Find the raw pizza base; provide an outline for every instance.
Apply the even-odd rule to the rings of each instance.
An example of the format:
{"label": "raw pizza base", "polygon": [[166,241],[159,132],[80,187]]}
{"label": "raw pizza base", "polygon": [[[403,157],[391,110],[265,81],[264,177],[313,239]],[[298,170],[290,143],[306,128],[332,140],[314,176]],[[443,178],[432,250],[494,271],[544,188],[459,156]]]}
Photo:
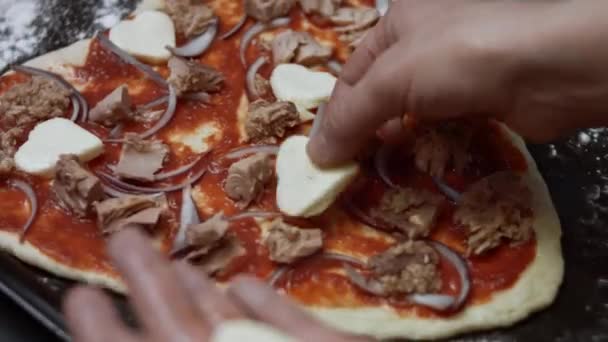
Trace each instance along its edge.
{"label": "raw pizza base", "polygon": [[[377,307],[346,309],[335,309],[315,307],[307,308],[310,312],[333,327],[347,332],[383,338],[436,339],[473,331],[509,326],[550,304],[556,296],[563,277],[564,265],[561,249],[561,226],[546,185],[524,143],[520,137],[503,127],[526,158],[528,167],[525,179],[532,190],[534,198],[535,228],[537,242],[536,257],[512,288],[494,294],[492,298],[485,303],[469,307],[458,314],[447,318],[439,318],[435,319],[401,316],[388,307]],[[17,234],[0,231],[0,248],[10,253],[25,262],[59,276],[100,286],[122,293],[126,293],[126,288],[120,279],[114,275],[67,266],[43,253],[36,247],[28,242],[21,244]],[[72,74],[72,66],[79,66],[85,63],[91,40],[87,39],[31,60],[25,64],[59,73],[71,82],[75,81]],[[78,89],[86,85],[74,84]]]}

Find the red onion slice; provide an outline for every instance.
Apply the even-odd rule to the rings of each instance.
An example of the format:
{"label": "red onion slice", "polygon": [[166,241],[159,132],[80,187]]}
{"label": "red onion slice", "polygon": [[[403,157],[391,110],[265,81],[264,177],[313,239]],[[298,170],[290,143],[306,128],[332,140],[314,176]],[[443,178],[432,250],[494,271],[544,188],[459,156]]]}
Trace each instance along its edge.
{"label": "red onion slice", "polygon": [[32,225],[37,215],[38,209],[38,202],[37,197],[34,190],[31,185],[27,183],[20,180],[10,180],[9,185],[23,192],[26,196],[29,202],[30,208],[30,215],[27,220],[25,224],[22,226],[20,234],[20,242],[23,243],[25,239],[25,236]]}
{"label": "red onion slice", "polygon": [[195,203],[192,197],[192,189],[191,185],[188,185],[183,188],[182,193],[182,201],[180,213],[180,223],[178,232],[173,242],[171,254],[173,254],[185,248],[187,244],[186,239],[186,233],[188,226],[193,224],[197,224],[201,222]]}
{"label": "red onion slice", "polygon": [[168,85],[169,91],[169,98],[167,108],[165,112],[153,127],[144,132],[139,135],[143,139],[147,138],[155,134],[167,125],[172,119],[175,113],[177,104],[177,94],[175,89],[172,85]]}
{"label": "red onion slice", "polygon": [[379,221],[364,212],[359,208],[349,198],[343,202],[343,206],[346,211],[353,217],[358,221],[370,227],[380,230],[384,231],[393,232],[394,229]]}
{"label": "red onion slice", "polygon": [[390,4],[391,0],[376,0],[375,3],[375,7],[381,16],[384,16],[387,12],[390,6]]}
{"label": "red onion slice", "polygon": [[158,174],[154,176],[154,180],[156,181],[160,181],[177,176],[181,175],[187,172],[188,172],[204,158],[207,154],[205,152],[205,154],[201,156],[194,161],[186,165],[180,167],[174,170]]}
{"label": "red onion slice", "polygon": [[278,154],[279,146],[273,145],[255,145],[253,146],[249,146],[241,148],[238,148],[227,153],[222,159],[236,159],[241,158],[247,155],[258,153],[263,153],[275,155]]}
{"label": "red onion slice", "polygon": [[353,264],[359,267],[365,267],[365,262],[362,261],[354,257],[338,253],[332,252],[326,252],[321,255],[321,257],[325,259],[338,261],[350,264]]}
{"label": "red onion slice", "polygon": [[70,99],[72,106],[72,114],[70,118],[70,119],[72,122],[76,122],[78,119],[80,112],[80,103],[76,96],[72,95],[71,94]]}
{"label": "red onion slice", "polygon": [[243,66],[247,66],[246,59],[246,52],[249,45],[252,39],[259,34],[265,30],[272,29],[289,25],[291,19],[288,17],[280,17],[282,18],[277,18],[268,23],[258,22],[249,28],[243,35],[241,39],[240,46],[240,58]]}
{"label": "red onion slice", "polygon": [[368,292],[378,296],[385,296],[386,292],[383,285],[379,282],[373,279],[369,279],[364,277],[364,276],[349,265],[344,265],[345,272],[346,272],[352,283]]}
{"label": "red onion slice", "polygon": [[173,54],[177,56],[184,57],[192,57],[199,56],[206,52],[211,45],[217,34],[218,28],[218,21],[215,17],[204,32],[184,45],[176,48],[168,47],[166,48]]}
{"label": "red onion slice", "polygon": [[456,310],[462,306],[465,302],[470,294],[471,288],[470,274],[468,266],[465,260],[457,253],[450,248],[443,244],[439,242],[435,241],[429,241],[437,251],[455,267],[459,275],[460,281],[460,292],[456,298],[455,302],[450,309]]}
{"label": "red onion slice", "polygon": [[109,132],[108,139],[104,140],[104,142],[114,142],[111,140],[114,140],[118,138],[122,133],[124,127],[122,123],[119,123]]}
{"label": "red onion slice", "polygon": [[144,104],[137,106],[137,110],[139,111],[143,111],[151,109],[160,105],[164,104],[169,100],[169,96],[163,96],[161,97]]}
{"label": "red onion slice", "polygon": [[330,60],[327,64],[327,66],[332,73],[337,76],[338,76],[341,74],[343,66],[341,63],[335,60]]}
{"label": "red onion slice", "polygon": [[459,202],[462,196],[460,193],[448,185],[440,179],[436,177],[433,177],[433,181],[443,194],[447,196],[452,202],[457,203]]}
{"label": "red onion slice", "polygon": [[96,37],[102,47],[115,54],[126,63],[132,65],[147,76],[149,78],[165,89],[168,85],[165,79],[151,67],[139,61],[128,53],[120,48],[110,41],[110,39],[101,33],[97,33]]}
{"label": "red onion slice", "polygon": [[391,179],[389,175],[388,168],[388,159],[390,156],[390,147],[387,145],[382,145],[376,153],[374,157],[374,164],[377,172],[379,176],[385,184],[392,188],[399,188]]}
{"label": "red onion slice", "polygon": [[257,90],[256,83],[256,77],[260,68],[268,62],[267,58],[261,55],[248,69],[246,73],[246,85],[248,92],[250,96],[250,101],[260,98],[260,94]]}
{"label": "red onion slice", "polygon": [[273,218],[280,217],[283,215],[280,213],[276,212],[254,211],[246,211],[248,212],[243,212],[226,218],[227,221],[231,222],[244,219],[253,218]]}
{"label": "red onion slice", "polygon": [[326,103],[321,103],[317,109],[317,111],[315,117],[313,121],[313,124],[309,133],[309,138],[313,137],[318,133],[324,119],[325,115],[325,113]]}
{"label": "red onion slice", "polygon": [[290,266],[281,266],[278,268],[269,276],[267,281],[269,286],[274,287],[279,280],[283,277],[286,272],[290,270]]}
{"label": "red onion slice", "polygon": [[243,27],[246,22],[248,18],[247,14],[243,14],[243,15],[240,19],[237,24],[228,31],[222,35],[221,35],[219,39],[223,40],[227,39],[236,33]]}
{"label": "red onion slice", "polygon": [[[23,65],[14,65],[10,67],[16,72],[23,73],[32,76],[38,76],[47,78],[53,80],[57,82],[65,89],[71,93],[71,99],[73,107],[76,108],[75,103],[78,102],[80,117],[81,122],[84,122],[88,116],[88,106],[86,101],[80,92],[72,85],[68,82],[61,76],[54,73],[41,69]],[[74,118],[74,110],[72,116]]]}
{"label": "red onion slice", "polygon": [[449,295],[433,294],[413,294],[407,296],[408,300],[415,304],[431,308],[435,310],[441,311],[445,311],[454,307],[456,301],[454,297]]}
{"label": "red onion slice", "polygon": [[135,185],[126,182],[105,172],[101,171],[97,174],[101,176],[101,177],[114,186],[124,190],[134,192],[146,194],[169,192],[171,192],[183,189],[186,186],[191,185],[198,181],[204,175],[207,170],[203,169],[188,178],[186,181],[179,184],[161,187],[147,187]]}
{"label": "red onion slice", "polygon": [[101,184],[102,188],[105,194],[111,197],[117,198],[119,197],[123,197],[128,196],[133,194],[131,193],[123,192],[119,190],[105,184]]}

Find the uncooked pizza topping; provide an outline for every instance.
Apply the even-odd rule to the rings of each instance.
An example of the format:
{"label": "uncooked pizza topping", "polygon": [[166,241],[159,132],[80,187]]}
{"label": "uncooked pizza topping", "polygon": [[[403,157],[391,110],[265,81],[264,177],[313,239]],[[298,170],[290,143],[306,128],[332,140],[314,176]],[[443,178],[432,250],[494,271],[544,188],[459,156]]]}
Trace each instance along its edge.
{"label": "uncooked pizza topping", "polygon": [[145,140],[140,138],[137,134],[127,133],[125,139],[119,161],[116,167],[115,172],[119,177],[136,180],[145,181],[153,181],[155,173],[160,170],[169,151],[169,149],[165,144],[158,140]]}
{"label": "uncooked pizza topping", "polygon": [[136,228],[140,228],[151,229],[155,227],[166,208],[166,199],[164,196],[155,198],[151,196],[139,196],[132,195],[122,197],[109,199],[93,204],[98,217],[97,222],[98,226],[104,234],[111,234],[125,229]]}
{"label": "uncooked pizza topping", "polygon": [[99,123],[106,126],[113,126],[119,122],[129,119],[133,113],[130,95],[129,95],[127,86],[124,84],[118,87],[98,103],[89,113],[91,121]]}
{"label": "uncooked pizza topping", "polygon": [[533,234],[532,192],[525,184],[521,176],[511,171],[505,171],[496,173],[479,181],[471,186],[462,196],[460,205],[454,215],[455,221],[465,227],[467,234],[468,253],[478,255],[499,246],[504,239],[515,243],[521,243],[529,240]]}
{"label": "uncooked pizza topping", "polygon": [[428,236],[436,220],[441,200],[440,196],[423,189],[401,188],[397,189],[392,189],[384,193],[378,206],[372,209],[371,215],[381,220],[392,227],[401,231],[410,239],[414,239]]}
{"label": "uncooked pizza topping", "polygon": [[233,236],[227,236],[218,247],[212,250],[207,254],[193,261],[200,267],[202,271],[209,275],[215,274],[224,270],[237,258],[245,254],[245,250],[238,239]]}
{"label": "uncooked pizza topping", "polygon": [[292,63],[292,62],[308,66],[318,64],[325,63],[332,56],[332,49],[320,44],[307,32],[298,32],[291,30],[287,30],[277,35],[272,44],[273,59],[275,64]]}
{"label": "uncooked pizza topping", "polygon": [[321,16],[328,17],[334,15],[337,10],[342,2],[342,0],[299,0],[300,5],[305,13],[310,14],[320,14]]}
{"label": "uncooked pizza topping", "polygon": [[245,11],[247,15],[260,21],[266,22],[279,17],[286,16],[294,5],[296,0],[245,0]]}
{"label": "uncooked pizza topping", "polygon": [[168,65],[171,73],[168,82],[174,86],[179,96],[186,93],[207,92],[216,92],[220,90],[224,81],[224,77],[220,72],[213,68],[193,61],[190,61],[180,57],[174,56],[169,61]]}
{"label": "uncooked pizza topping", "polygon": [[321,229],[303,229],[287,224],[281,219],[276,219],[271,224],[270,228],[265,234],[263,241],[270,253],[270,259],[280,263],[291,263],[300,258],[312,255],[321,249],[323,244],[323,238]]}
{"label": "uncooked pizza topping", "polygon": [[439,255],[428,243],[421,241],[408,241],[395,246],[380,254],[371,257],[368,262],[368,267],[372,273],[370,278],[355,276],[351,273],[347,273],[352,282],[364,290],[380,295],[405,294],[418,294],[437,293],[442,287],[441,275],[438,269]]}
{"label": "uncooked pizza topping", "polygon": [[177,33],[182,35],[188,39],[193,38],[204,32],[206,28],[210,25],[214,17],[213,10],[205,4],[200,3],[200,1],[186,0],[167,0],[165,2],[167,14],[170,16],[174,23]]}
{"label": "uncooked pizza topping", "polygon": [[19,138],[23,135],[24,131],[22,128],[17,127],[13,127],[5,131],[0,132],[0,177],[5,176],[11,173],[15,166],[15,163],[13,157],[17,149],[17,143]]}
{"label": "uncooked pizza topping", "polygon": [[278,139],[284,137],[288,129],[297,126],[300,122],[298,111],[293,103],[284,101],[270,102],[260,99],[250,104],[247,118],[245,124],[245,129],[249,140],[256,142],[271,143],[276,143]]}
{"label": "uncooked pizza topping", "polygon": [[265,186],[271,178],[273,173],[273,167],[269,155],[263,153],[259,153],[241,160],[231,165],[224,185],[224,189],[229,198],[233,199],[242,208],[246,207],[256,200],[262,193]]}
{"label": "uncooked pizza topping", "polygon": [[435,177],[441,178],[449,167],[453,168],[457,173],[461,174],[469,160],[469,147],[472,135],[472,129],[461,124],[448,122],[437,125],[433,127],[421,127],[418,133],[414,146],[415,163],[418,169]]}
{"label": "uncooked pizza topping", "polygon": [[334,15],[330,17],[331,21],[338,26],[335,30],[341,34],[339,39],[348,43],[355,48],[362,40],[368,30],[376,24],[380,17],[379,13],[375,8],[365,7],[345,7],[337,10]]}
{"label": "uncooked pizza topping", "polygon": [[59,157],[52,187],[54,193],[59,204],[64,208],[77,216],[82,217],[86,216],[94,203],[103,200],[104,194],[100,181],[94,174],[82,167],[77,156],[73,155],[63,155]]}
{"label": "uncooked pizza topping", "polygon": [[70,104],[69,92],[58,84],[58,83],[47,78],[39,77],[33,77],[27,81],[13,86],[7,91],[0,95],[0,123],[5,127],[21,127],[25,125],[31,125],[47,119],[63,116],[67,110]]}
{"label": "uncooked pizza topping", "polygon": [[187,245],[193,250],[185,258],[189,260],[198,258],[209,253],[213,249],[217,247],[225,236],[229,226],[228,222],[224,219],[222,214],[217,214],[205,221],[205,222],[188,226],[186,232],[186,239]]}

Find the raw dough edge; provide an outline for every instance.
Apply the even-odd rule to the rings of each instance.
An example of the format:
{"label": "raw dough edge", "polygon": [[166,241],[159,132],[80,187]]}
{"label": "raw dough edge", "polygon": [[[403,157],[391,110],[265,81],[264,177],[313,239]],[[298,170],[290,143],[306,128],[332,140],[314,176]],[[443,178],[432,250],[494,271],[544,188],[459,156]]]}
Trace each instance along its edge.
{"label": "raw dough edge", "polygon": [[561,226],[546,185],[522,139],[503,125],[503,129],[511,137],[514,144],[525,156],[529,167],[524,178],[533,191],[533,204],[536,217],[534,226],[537,240],[537,251],[534,261],[511,288],[494,295],[488,302],[470,307],[458,314],[449,318],[427,319],[412,317],[401,317],[388,308],[333,309],[313,307],[308,308],[313,314],[335,328],[352,333],[372,336],[383,339],[390,338],[427,339],[440,339],[463,333],[509,326],[527,317],[532,313],[544,308],[552,303],[557,294],[563,278],[564,264],[561,249]]}

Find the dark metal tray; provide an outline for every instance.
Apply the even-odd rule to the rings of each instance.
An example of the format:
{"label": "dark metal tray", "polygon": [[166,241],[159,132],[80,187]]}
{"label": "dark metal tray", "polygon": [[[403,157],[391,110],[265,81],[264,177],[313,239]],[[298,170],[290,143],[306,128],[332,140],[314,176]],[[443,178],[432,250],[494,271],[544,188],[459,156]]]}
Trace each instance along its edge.
{"label": "dark metal tray", "polygon": [[[608,341],[608,129],[589,131],[552,145],[529,146],[548,185],[561,220],[564,233],[563,244],[566,267],[564,283],[554,305],[511,328],[456,338],[452,341],[509,341],[599,342]],[[73,283],[50,275],[37,269],[27,266],[4,253],[0,253],[0,290],[14,300],[36,319],[62,339],[69,340],[60,310],[60,302],[65,292]],[[1,62],[10,63],[19,62],[68,44],[82,37],[91,36],[103,22],[97,15],[104,14],[103,7],[110,1],[80,0],[38,0],[40,6],[44,6],[44,16],[36,19],[33,24],[40,30],[38,35],[40,43],[35,50],[17,54],[9,61],[0,61],[0,69],[4,68]],[[115,2],[121,13],[127,13],[135,6],[134,1],[121,0]],[[0,40],[7,39],[13,33],[0,30]],[[117,305],[124,307],[124,300],[117,298]]]}

